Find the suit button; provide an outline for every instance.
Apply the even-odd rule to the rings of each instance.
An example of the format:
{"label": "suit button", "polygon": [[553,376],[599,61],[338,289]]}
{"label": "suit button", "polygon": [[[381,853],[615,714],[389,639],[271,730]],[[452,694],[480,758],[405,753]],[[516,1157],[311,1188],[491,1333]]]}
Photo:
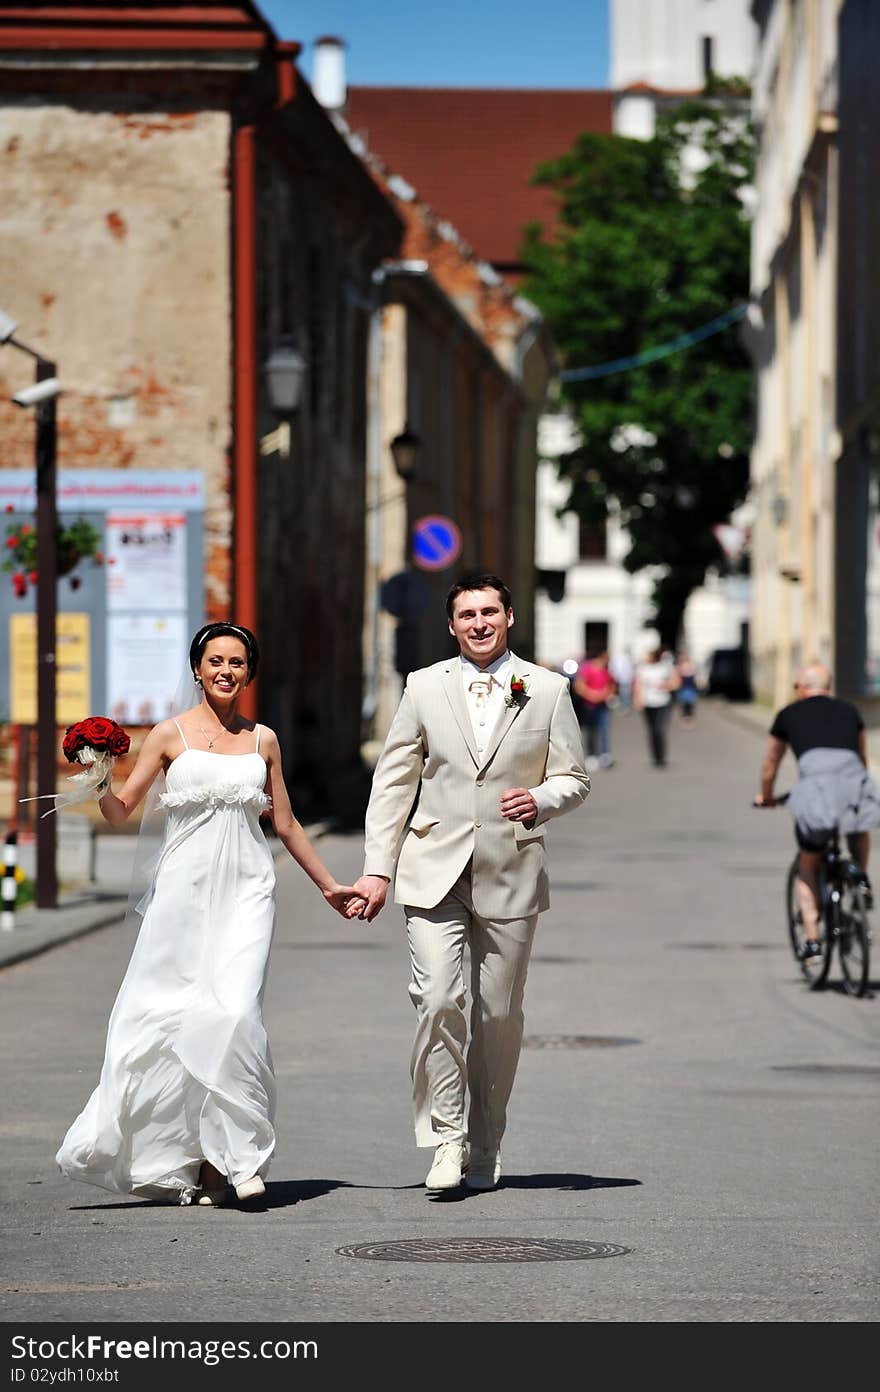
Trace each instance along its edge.
{"label": "suit button", "polygon": [[479,779],[479,777],[476,781],[476,786],[479,787],[483,787],[484,785],[485,780],[483,779]]}
{"label": "suit button", "polygon": [[477,828],[481,828],[482,824],[481,820],[476,820],[474,824],[476,829]]}

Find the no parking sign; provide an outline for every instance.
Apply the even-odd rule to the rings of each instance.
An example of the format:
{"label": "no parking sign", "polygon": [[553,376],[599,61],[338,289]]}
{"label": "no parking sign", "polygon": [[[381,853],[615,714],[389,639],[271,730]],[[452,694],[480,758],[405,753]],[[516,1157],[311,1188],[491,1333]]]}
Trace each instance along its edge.
{"label": "no parking sign", "polygon": [[456,524],[450,519],[441,515],[428,515],[417,520],[413,525],[412,540],[412,551],[414,563],[424,570],[437,571],[445,569],[455,563],[461,552],[461,534]]}

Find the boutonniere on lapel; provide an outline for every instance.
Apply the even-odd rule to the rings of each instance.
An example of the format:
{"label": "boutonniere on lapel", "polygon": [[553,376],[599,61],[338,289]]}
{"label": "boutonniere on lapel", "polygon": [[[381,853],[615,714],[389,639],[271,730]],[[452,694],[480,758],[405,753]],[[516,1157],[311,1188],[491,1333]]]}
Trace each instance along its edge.
{"label": "boutonniere on lapel", "polygon": [[505,703],[507,707],[521,706],[526,698],[528,691],[528,684],[524,678],[512,675],[510,682],[509,691],[505,699]]}

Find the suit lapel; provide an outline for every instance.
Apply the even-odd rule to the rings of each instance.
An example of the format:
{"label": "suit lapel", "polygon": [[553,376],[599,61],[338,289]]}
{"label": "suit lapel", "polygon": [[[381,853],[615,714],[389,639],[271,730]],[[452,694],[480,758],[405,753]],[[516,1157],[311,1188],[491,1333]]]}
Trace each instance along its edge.
{"label": "suit lapel", "polygon": [[[509,706],[505,706],[497,722],[483,759],[483,768],[489,763],[529,699],[527,694]],[[514,676],[528,680],[530,674],[526,665],[521,663],[511,652],[504,700],[509,694],[510,679]]]}
{"label": "suit lapel", "polygon": [[471,721],[467,707],[463,689],[460,659],[453,658],[442,674],[442,680],[445,693],[474,765],[478,766],[478,759]]}

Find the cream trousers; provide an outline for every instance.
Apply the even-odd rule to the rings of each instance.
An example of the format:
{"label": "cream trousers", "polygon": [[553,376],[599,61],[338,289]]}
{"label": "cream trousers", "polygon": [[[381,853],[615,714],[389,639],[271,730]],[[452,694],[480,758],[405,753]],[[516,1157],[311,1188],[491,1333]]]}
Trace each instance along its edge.
{"label": "cream trousers", "polygon": [[[505,1128],[507,1107],[517,1068],[523,1032],[523,996],[537,914],[523,919],[486,920],[472,910],[469,866],[446,897],[432,910],[405,906],[412,973],[409,993],[419,1016],[411,1061],[416,1145],[430,1148],[446,1141],[469,1140],[472,1146],[492,1151],[498,1148]],[[469,947],[471,967],[471,1035],[469,1048],[463,966],[465,945]],[[470,1101],[466,1123],[466,1092]]]}

